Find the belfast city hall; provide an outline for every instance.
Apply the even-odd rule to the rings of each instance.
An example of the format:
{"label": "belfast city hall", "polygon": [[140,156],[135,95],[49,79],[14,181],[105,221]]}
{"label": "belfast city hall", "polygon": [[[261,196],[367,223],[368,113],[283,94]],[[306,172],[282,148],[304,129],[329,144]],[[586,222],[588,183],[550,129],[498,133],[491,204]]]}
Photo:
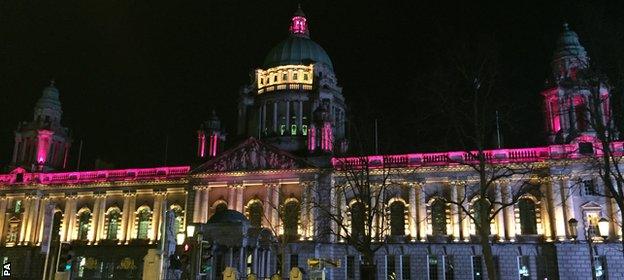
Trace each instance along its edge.
{"label": "belfast city hall", "polygon": [[[332,61],[323,48],[311,39],[308,19],[300,8],[291,19],[287,37],[272,48],[239,93],[235,137],[226,137],[215,111],[207,121],[198,120],[196,155],[199,164],[146,168],[76,171],[66,167],[73,142],[62,120],[62,86],[51,82],[34,104],[33,118],[17,125],[11,162],[0,176],[0,260],[14,279],[489,279],[494,272],[497,279],[624,279],[620,206],[621,196],[609,195],[613,181],[605,182],[604,169],[595,165],[608,153],[616,165],[624,150],[624,144],[612,132],[606,140],[593,125],[610,127],[610,88],[605,82],[592,89],[576,75],[588,65],[589,57],[573,29],[564,23],[559,38],[553,38],[552,75],[540,95],[543,99],[549,146],[422,153],[355,155],[349,151],[348,110]],[[600,116],[591,115],[582,109],[596,103],[591,92],[598,92]],[[491,224],[485,234],[481,223]],[[492,211],[479,211],[485,206]]]}

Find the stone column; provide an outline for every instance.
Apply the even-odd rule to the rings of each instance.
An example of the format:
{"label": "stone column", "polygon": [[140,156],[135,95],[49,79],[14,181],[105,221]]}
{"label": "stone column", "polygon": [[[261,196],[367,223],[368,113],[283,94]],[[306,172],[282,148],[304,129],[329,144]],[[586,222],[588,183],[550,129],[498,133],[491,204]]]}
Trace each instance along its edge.
{"label": "stone column", "polygon": [[233,185],[228,185],[228,200],[227,205],[228,203],[228,209],[235,210],[236,210],[236,197],[235,186]]}
{"label": "stone column", "polygon": [[98,219],[98,223],[99,225],[98,230],[96,234],[96,243],[100,240],[105,239],[107,238],[105,230],[106,221],[107,205],[107,197],[105,192],[101,194],[100,193],[101,198],[100,209],[100,213]]}
{"label": "stone column", "polygon": [[[243,206],[244,199],[243,194],[244,189],[243,185],[237,185],[235,190],[236,192],[236,209],[237,211],[242,213],[244,211]],[[207,194],[207,189],[206,192]]]}
{"label": "stone column", "polygon": [[[461,227],[461,235],[460,240],[468,241],[470,240],[471,230],[470,231],[471,220],[467,213],[464,213],[462,209],[459,209],[460,213],[461,223],[460,221]],[[456,201],[461,201],[463,200],[462,204],[465,209],[469,209],[467,196],[466,198],[465,195],[465,189],[463,186],[459,187],[458,188],[458,200]]]}
{"label": "stone column", "polygon": [[24,241],[27,244],[31,243],[35,241],[34,239],[37,233],[36,228],[36,224],[38,220],[39,208],[41,200],[41,195],[34,195],[30,200],[30,208],[26,209],[29,213],[27,222],[26,235]]}
{"label": "stone column", "polygon": [[302,190],[300,202],[300,218],[299,216],[300,221],[298,224],[298,232],[300,235],[300,239],[305,240],[308,236],[308,232],[307,228],[309,227],[308,220],[308,216],[309,212],[308,207],[308,201],[307,197],[308,187],[306,183],[302,183],[301,186]]}
{"label": "stone column", "polygon": [[555,226],[555,231],[557,239],[561,240],[565,240],[567,235],[567,221],[565,211],[565,205],[562,199],[563,195],[562,189],[564,184],[562,175],[555,178],[555,182],[551,187],[550,197],[552,198],[552,203],[554,216]]}
{"label": "stone column", "polygon": [[568,221],[573,218],[580,221],[580,217],[576,217],[575,208],[575,196],[573,192],[574,190],[574,182],[569,178],[565,178],[562,183],[562,200],[564,205],[565,213],[564,211],[565,220],[566,238],[570,238],[570,235],[568,227]]}
{"label": "stone column", "polygon": [[202,223],[206,223],[208,219],[210,216],[210,210],[209,193],[210,189],[207,185],[202,191],[201,215],[202,219]]}
{"label": "stone column", "polygon": [[47,206],[49,202],[49,197],[46,195],[41,198],[41,203],[40,203],[38,219],[35,225],[35,230],[33,230],[33,234],[35,234],[33,241],[34,243],[35,241],[38,246],[42,240],[43,234],[43,230],[45,221],[45,213]]}
{"label": "stone column", "polygon": [[27,195],[23,201],[22,206],[23,210],[21,227],[20,228],[19,243],[17,244],[23,244],[26,240],[27,231],[30,214],[32,206],[31,207],[32,201],[30,195]]}
{"label": "stone column", "polygon": [[[459,241],[461,236],[460,231],[461,215],[459,208],[456,204],[451,204],[452,226],[453,241]],[[451,182],[450,186],[451,190],[451,200],[460,201],[462,200],[460,198],[459,200],[457,189],[461,187],[461,183],[457,182]]]}
{"label": "stone column", "polygon": [[71,222],[72,213],[75,213],[75,206],[73,205],[74,197],[73,195],[66,195],[65,204],[65,209],[63,213],[63,223],[61,235],[60,237],[62,241],[66,242],[70,241],[72,234],[73,226]]}
{"label": "stone column", "polygon": [[298,108],[297,125],[299,130],[303,129],[302,128],[302,124],[303,124],[302,120],[303,116],[303,101],[298,101]]}
{"label": "stone column", "polygon": [[285,117],[286,133],[289,134],[288,132],[290,131],[290,101],[285,101],[286,106]]}
{"label": "stone column", "polygon": [[193,214],[192,219],[193,223],[198,223],[202,221],[201,210],[201,194],[202,192],[201,187],[195,186],[193,189],[195,193],[194,200]]}
{"label": "stone column", "polygon": [[276,133],[278,132],[278,102],[276,101],[277,102],[273,102],[273,132]]}
{"label": "stone column", "polygon": [[99,219],[101,207],[100,206],[102,199],[103,198],[101,194],[94,194],[95,199],[93,207],[92,216],[92,225],[89,231],[88,240],[92,243],[96,241],[97,239],[97,233],[100,226],[99,223]]}
{"label": "stone column", "polygon": [[[504,209],[505,227],[505,234],[508,240],[513,242],[516,238],[516,234],[515,215],[514,205],[510,205]],[[505,203],[511,203],[513,194],[511,186],[509,182],[505,181],[501,181],[500,183],[502,191],[502,198]]]}
{"label": "stone column", "polygon": [[152,217],[151,238],[151,242],[155,242],[159,239],[160,225],[163,208],[163,203],[166,193],[167,192],[161,191],[154,191],[154,197]]}
{"label": "stone column", "polygon": [[416,185],[416,198],[418,203],[417,207],[418,217],[417,215],[418,229],[418,239],[423,242],[426,241],[428,231],[428,227],[426,209],[427,205],[426,204],[426,194],[424,191],[425,184],[421,183]]}
{"label": "stone column", "polygon": [[122,208],[121,229],[120,227],[121,233],[120,243],[124,243],[127,239],[126,238],[128,231],[128,218],[129,214],[130,198],[131,194],[129,193],[124,193],[124,199]]}
{"label": "stone column", "polygon": [[266,192],[266,194],[263,200],[263,208],[264,215],[263,222],[265,226],[265,227],[272,228],[274,226],[270,217],[272,217],[272,212],[273,208],[271,204],[272,202],[272,192],[273,192],[271,184],[265,184]]}
{"label": "stone column", "polygon": [[[273,192],[272,201],[273,209],[271,217],[275,230],[279,235],[283,234],[279,216],[280,202],[280,185],[278,184],[274,184],[273,187]],[[242,190],[241,192],[241,198],[242,196]]]}
{"label": "stone column", "polygon": [[69,215],[68,237],[68,241],[74,240],[77,239],[76,219],[77,219],[77,201],[78,197],[77,195],[73,195],[71,201],[70,199],[71,205]]}
{"label": "stone column", "polygon": [[7,203],[8,200],[6,196],[0,196],[0,244],[2,244],[5,238],[4,234],[4,226],[6,222],[5,220],[6,216],[6,210],[8,202]]}
{"label": "stone column", "polygon": [[[124,213],[124,214],[127,212],[125,225],[126,223],[125,232],[125,240],[127,244],[131,239],[135,239],[136,237],[134,233],[135,226],[136,208],[136,193],[128,193],[127,209]],[[124,201],[124,204],[126,204],[126,201]]]}
{"label": "stone column", "polygon": [[416,197],[416,188],[414,184],[410,183],[409,185],[408,183],[409,191],[408,195],[409,211],[409,224],[410,230],[409,228],[409,233],[412,239],[412,240],[416,240],[417,236],[418,236],[417,227],[418,215],[416,205],[417,202]]}
{"label": "stone column", "polygon": [[553,241],[553,230],[551,222],[551,216],[550,218],[551,209],[549,209],[549,201],[548,197],[549,189],[549,182],[543,182],[540,186],[540,190],[543,195],[540,199],[539,205],[541,218],[542,232],[546,239],[546,241]]}
{"label": "stone column", "polygon": [[[496,233],[498,236],[499,240],[504,240],[505,238],[505,215],[504,211],[500,210],[497,214],[495,218],[496,226]],[[496,182],[495,189],[495,202],[499,203],[503,203],[501,182]],[[495,205],[494,211],[498,211],[501,207],[501,205]]]}

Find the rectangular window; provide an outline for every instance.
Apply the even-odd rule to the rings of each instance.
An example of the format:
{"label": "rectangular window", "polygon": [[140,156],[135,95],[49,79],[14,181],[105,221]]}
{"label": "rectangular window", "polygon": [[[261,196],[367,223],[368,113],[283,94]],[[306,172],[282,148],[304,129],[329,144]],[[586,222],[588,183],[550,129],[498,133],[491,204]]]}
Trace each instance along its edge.
{"label": "rectangular window", "polygon": [[389,255],[387,256],[386,257],[386,265],[387,275],[387,279],[392,280],[392,279],[396,279],[395,262],[395,256],[393,255]]}
{"label": "rectangular window", "polygon": [[298,256],[298,254],[291,254],[290,257],[290,266],[291,268],[295,267],[299,267]]}
{"label": "rectangular window", "polygon": [[298,78],[298,77],[297,73],[293,73],[293,80],[297,80]]}
{"label": "rectangular window", "polygon": [[402,261],[402,276],[403,280],[410,280],[411,274],[411,260],[410,255],[404,255]]}
{"label": "rectangular window", "polygon": [[518,259],[518,265],[519,279],[522,280],[527,280],[531,279],[530,266],[530,256],[519,256]]}
{"label": "rectangular window", "polygon": [[454,280],[454,269],[453,260],[452,256],[449,256],[445,255],[444,258],[444,268],[445,276],[444,274],[445,280]]}
{"label": "rectangular window", "polygon": [[594,196],[598,194],[597,191],[596,186],[593,180],[584,180],[583,183],[584,191],[585,195],[592,196]]}
{"label": "rectangular window", "polygon": [[308,79],[308,74],[304,74],[303,78],[306,82]]}
{"label": "rectangular window", "polygon": [[355,279],[355,257],[353,256],[347,256],[346,267],[347,278],[348,280],[352,280]]}
{"label": "rectangular window", "polygon": [[288,76],[285,72],[283,75],[283,79],[281,80],[286,81],[288,80]]}
{"label": "rectangular window", "polygon": [[473,276],[473,280],[483,280],[483,274],[482,261],[482,257],[480,256],[472,256],[472,264]]}
{"label": "rectangular window", "polygon": [[429,280],[437,280],[439,279],[438,274],[438,260],[436,256],[429,255],[428,258],[428,270]]}
{"label": "rectangular window", "polygon": [[606,280],[607,278],[607,274],[606,257],[604,256],[594,256],[595,277],[596,280]]}

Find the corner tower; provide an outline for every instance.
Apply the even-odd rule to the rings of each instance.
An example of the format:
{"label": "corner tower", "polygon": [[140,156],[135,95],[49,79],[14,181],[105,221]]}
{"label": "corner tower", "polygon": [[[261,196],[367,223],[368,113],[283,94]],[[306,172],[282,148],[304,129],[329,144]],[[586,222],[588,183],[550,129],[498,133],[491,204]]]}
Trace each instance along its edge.
{"label": "corner tower", "polygon": [[[590,103],[592,90],[584,74],[590,72],[590,60],[585,49],[580,43],[578,35],[565,23],[557,43],[557,47],[551,63],[552,71],[551,78],[547,83],[546,88],[543,93],[549,144],[565,144],[575,142],[591,142],[596,135],[595,131],[590,125],[590,113],[587,107]],[[608,123],[611,112],[609,98],[609,90],[606,84],[601,83],[598,87],[601,103],[601,117],[604,123]]]}
{"label": "corner tower", "polygon": [[35,105],[33,121],[20,123],[15,133],[15,143],[11,165],[14,167],[21,166],[27,169],[34,171],[44,172],[54,170],[58,170],[66,168],[68,153],[71,145],[71,141],[69,135],[69,130],[61,125],[61,119],[62,113],[58,90],[55,86],[54,81],[51,81],[49,86],[45,87],[40,98]]}
{"label": "corner tower", "polygon": [[238,114],[238,132],[239,136],[256,137],[264,140],[283,150],[292,152],[305,151],[314,111],[321,106],[325,106],[328,112],[335,146],[345,141],[346,109],[342,89],[338,86],[332,62],[324,49],[310,38],[308,21],[300,6],[291,20],[288,37],[277,45],[267,54],[262,67],[255,70],[250,84],[241,90]]}

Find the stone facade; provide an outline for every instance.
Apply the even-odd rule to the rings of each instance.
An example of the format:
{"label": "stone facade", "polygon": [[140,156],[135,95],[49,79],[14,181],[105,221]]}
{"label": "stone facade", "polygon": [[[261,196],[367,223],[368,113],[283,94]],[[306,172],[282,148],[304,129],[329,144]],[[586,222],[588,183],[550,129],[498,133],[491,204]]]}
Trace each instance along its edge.
{"label": "stone facade", "polygon": [[[322,48],[310,40],[307,19],[300,10],[293,17],[289,38],[269,53],[265,64],[241,93],[238,128],[242,142],[221,152],[225,137],[216,114],[198,130],[198,153],[201,165],[73,172],[64,170],[64,156],[72,143],[60,122],[61,111],[58,91],[53,84],[46,88],[35,110],[35,121],[18,129],[10,173],[0,175],[0,260],[13,263],[13,275],[23,278],[40,278],[48,262],[47,276],[57,269],[57,253],[62,243],[70,244],[73,257],[71,279],[129,278],[138,279],[157,273],[173,275],[165,266],[154,265],[155,260],[169,257],[159,249],[164,237],[161,231],[167,209],[175,214],[173,234],[184,234],[188,225],[197,225],[212,250],[202,262],[210,267],[202,278],[215,279],[225,265],[235,267],[244,278],[251,272],[265,279],[280,270],[286,278],[291,267],[300,267],[308,278],[314,274],[307,261],[321,259],[326,261],[326,279],[359,279],[361,253],[345,245],[345,237],[328,232],[352,232],[354,196],[338,191],[349,183],[343,166],[371,169],[371,182],[377,185],[387,171],[392,182],[377,199],[382,210],[374,218],[378,248],[374,257],[378,279],[486,279],[487,275],[474,225],[464,209],[474,209],[478,198],[470,187],[478,183],[478,179],[468,163],[476,159],[468,152],[417,153],[398,155],[373,155],[362,157],[336,157],[333,151],[346,151],[346,106],[330,60]],[[532,171],[493,181],[492,196],[499,204],[510,204],[495,215],[491,225],[491,236],[499,279],[590,279],[590,247],[602,272],[610,279],[624,279],[621,249],[621,213],[613,201],[596,194],[596,190],[603,188],[590,160],[596,153],[587,154],[587,144],[596,148],[595,132],[581,125],[582,115],[565,113],[558,109],[571,95],[582,104],[585,92],[572,92],[558,83],[572,76],[588,59],[576,35],[566,25],[553,64],[555,81],[545,92],[550,146],[518,149],[501,149],[484,151],[488,164]],[[246,226],[224,237],[228,219],[211,224],[211,218],[225,209],[233,210],[240,214],[231,216]],[[607,219],[609,230],[597,238],[586,237],[587,229],[596,228],[599,217]],[[346,226],[342,228],[323,211],[322,206],[332,207],[331,214],[339,215]],[[624,151],[623,142],[612,142],[612,149],[620,156]],[[41,248],[46,246],[47,235],[52,236],[48,261]],[[532,191],[515,196],[527,183],[533,187]],[[577,228],[571,228],[570,220],[578,221]],[[221,222],[225,226],[218,231],[213,227]],[[48,204],[55,210],[46,215]],[[24,137],[41,133],[42,137]]]}

